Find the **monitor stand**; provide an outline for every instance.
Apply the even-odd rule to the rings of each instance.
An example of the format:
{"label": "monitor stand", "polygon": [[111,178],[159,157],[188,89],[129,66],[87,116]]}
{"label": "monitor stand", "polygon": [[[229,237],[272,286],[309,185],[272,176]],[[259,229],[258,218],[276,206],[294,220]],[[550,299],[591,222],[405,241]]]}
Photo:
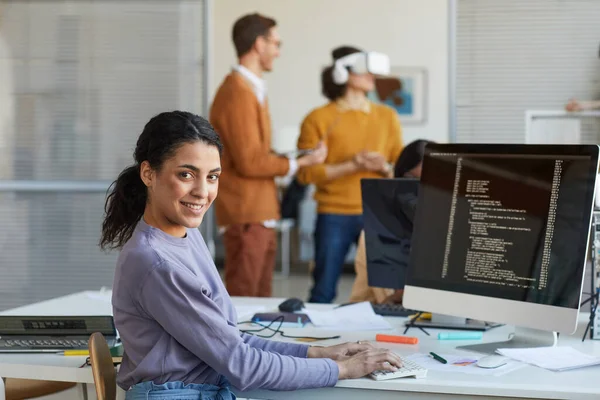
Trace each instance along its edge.
{"label": "monitor stand", "polygon": [[520,348],[543,347],[552,347],[557,345],[558,334],[555,332],[551,332],[527,328],[516,327],[513,335],[508,341],[487,343],[473,345],[457,346],[456,349],[468,350],[488,354],[495,354],[498,348]]}
{"label": "monitor stand", "polygon": [[451,316],[437,313],[431,313],[431,321],[433,324],[444,325],[444,324],[451,325],[458,325],[458,326],[467,324],[467,318]]}

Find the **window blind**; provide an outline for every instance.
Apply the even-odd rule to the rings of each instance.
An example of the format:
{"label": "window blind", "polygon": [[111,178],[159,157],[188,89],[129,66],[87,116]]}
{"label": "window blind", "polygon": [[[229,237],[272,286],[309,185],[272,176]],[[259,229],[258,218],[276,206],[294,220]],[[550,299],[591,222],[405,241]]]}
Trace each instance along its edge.
{"label": "window blind", "polygon": [[83,290],[111,287],[117,252],[105,253],[98,248],[106,190],[122,169],[132,163],[135,142],[149,118],[162,111],[183,109],[202,114],[204,105],[204,0],[124,1],[99,0],[55,1],[0,1],[0,34],[5,45],[0,47],[0,68],[7,65],[11,74],[13,110],[5,113],[11,121],[0,135],[0,256],[0,310]]}
{"label": "window blind", "polygon": [[[455,88],[454,104],[455,132],[450,133],[457,142],[508,142],[525,143],[525,110],[550,110],[563,109],[569,98],[588,99],[600,97],[600,60],[598,56],[600,41],[600,0],[455,0],[455,34],[454,38]],[[586,121],[582,131],[582,142],[600,142],[600,120]]]}

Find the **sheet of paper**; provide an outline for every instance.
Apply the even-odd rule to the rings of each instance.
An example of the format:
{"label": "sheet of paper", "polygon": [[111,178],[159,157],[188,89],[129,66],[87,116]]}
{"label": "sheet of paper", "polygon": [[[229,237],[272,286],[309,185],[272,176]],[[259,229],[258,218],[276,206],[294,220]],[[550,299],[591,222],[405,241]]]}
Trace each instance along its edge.
{"label": "sheet of paper", "polygon": [[497,350],[498,353],[516,360],[543,368],[555,371],[561,371],[597,365],[600,365],[600,358],[583,353],[567,346],[557,346],[553,347],[548,347],[526,348],[519,349],[501,348]]}
{"label": "sheet of paper", "polygon": [[437,354],[449,362],[444,364],[434,359],[428,354],[419,353],[404,357],[415,362],[421,366],[430,370],[464,373],[476,375],[489,376],[500,376],[519,369],[527,365],[515,361],[509,360],[506,365],[493,369],[481,368],[476,366],[476,362],[484,356],[478,355],[459,355]]}
{"label": "sheet of paper", "polygon": [[347,331],[356,330],[389,330],[394,329],[382,316],[375,314],[369,302],[362,302],[325,311],[305,309],[302,311],[307,314],[315,326],[324,328]]}

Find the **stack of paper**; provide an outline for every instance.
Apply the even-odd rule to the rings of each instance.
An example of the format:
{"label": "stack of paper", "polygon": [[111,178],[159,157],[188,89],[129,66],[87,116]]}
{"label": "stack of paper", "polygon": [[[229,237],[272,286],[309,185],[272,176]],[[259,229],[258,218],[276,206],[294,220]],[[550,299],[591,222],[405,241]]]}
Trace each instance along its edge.
{"label": "stack of paper", "polygon": [[302,311],[308,315],[314,326],[335,330],[388,330],[393,328],[383,317],[374,313],[372,306],[367,302],[362,302],[341,307],[326,311],[321,311],[306,309]]}
{"label": "stack of paper", "polygon": [[562,371],[591,366],[600,365],[600,358],[585,354],[570,347],[557,347],[544,347],[516,349],[504,348],[496,350],[498,353],[516,360],[554,371]]}

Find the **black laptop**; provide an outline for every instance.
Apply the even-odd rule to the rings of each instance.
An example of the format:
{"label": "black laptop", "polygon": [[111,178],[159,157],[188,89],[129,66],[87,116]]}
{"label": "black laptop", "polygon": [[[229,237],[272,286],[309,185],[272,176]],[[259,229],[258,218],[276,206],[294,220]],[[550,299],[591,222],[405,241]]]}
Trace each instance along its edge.
{"label": "black laptop", "polygon": [[117,343],[117,333],[112,316],[0,316],[0,353],[47,352],[58,352],[68,350],[87,350],[89,336],[96,331],[102,333],[110,347],[114,347]]}

